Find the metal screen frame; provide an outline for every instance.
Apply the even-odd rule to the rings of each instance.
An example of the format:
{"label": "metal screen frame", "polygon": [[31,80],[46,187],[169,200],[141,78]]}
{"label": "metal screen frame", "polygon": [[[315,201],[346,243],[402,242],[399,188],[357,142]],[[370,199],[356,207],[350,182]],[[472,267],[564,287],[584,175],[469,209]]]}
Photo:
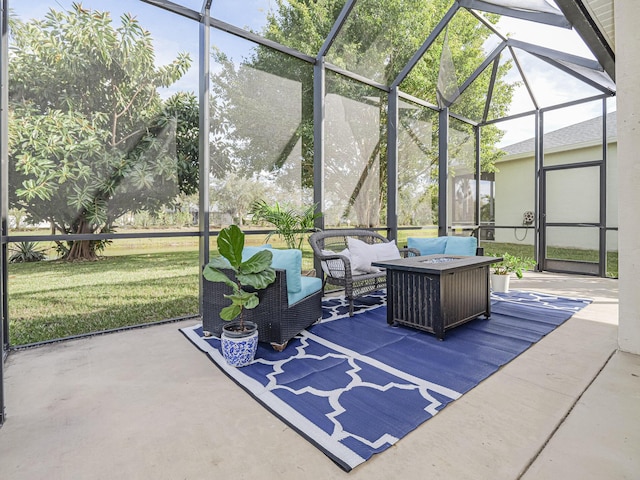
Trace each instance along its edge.
{"label": "metal screen frame", "polygon": [[[567,62],[607,73],[613,80],[615,57],[578,0],[555,0],[563,14],[519,10],[494,2],[478,0],[456,0],[390,85],[385,85],[326,62],[325,58],[341,29],[357,4],[357,0],[347,0],[317,55],[313,57],[215,18],[215,12],[211,13],[212,0],[203,0],[201,13],[168,0],[139,0],[145,3],[192,20],[199,23],[199,95],[201,132],[209,132],[210,62],[209,57],[211,28],[218,29],[307,62],[314,66],[314,164],[313,168],[314,198],[320,212],[324,201],[324,137],[326,69],[385,92],[388,96],[387,143],[388,147],[387,236],[393,239],[398,239],[398,201],[397,196],[399,99],[404,98],[439,112],[439,152],[438,235],[448,235],[447,202],[447,174],[449,118],[455,118],[473,126],[476,142],[476,188],[479,193],[480,169],[480,140],[482,127],[529,115],[535,115],[536,213],[534,246],[539,258],[544,240],[538,217],[544,192],[540,191],[540,173],[543,166],[541,128],[545,109],[541,109],[514,52],[514,47],[530,52],[555,67],[602,92],[599,96],[552,107],[556,108],[600,98],[605,99],[616,94],[610,88],[582,75],[566,66]],[[431,104],[401,91],[399,86],[460,9],[466,10],[501,38],[502,42],[468,78],[463,79],[458,86],[461,95],[487,67],[493,69],[482,121],[477,122]],[[25,236],[8,234],[8,111],[8,18],[9,0],[0,0],[2,7],[0,11],[1,40],[0,47],[0,211],[1,218],[0,289],[2,320],[0,330],[0,426],[4,420],[3,360],[10,349],[7,283],[7,247],[9,243],[23,241]],[[587,41],[598,61],[583,59],[568,54],[504,38],[476,11],[495,13],[567,28],[576,27]],[[210,231],[209,214],[210,204],[208,178],[210,162],[207,136],[201,134],[199,144],[200,166],[199,223],[197,232],[156,234],[125,234],[29,236],[29,240],[70,240],[199,236],[199,260],[201,269],[208,262],[210,237],[218,232]],[[534,106],[534,110],[499,119],[487,120],[491,98],[496,79],[500,55],[508,47]],[[600,265],[604,263],[606,251],[606,210],[606,195],[604,195],[604,226],[601,230]],[[480,228],[479,201],[477,200],[474,231]],[[606,170],[606,123],[603,134],[605,174]],[[199,311],[202,312],[202,279],[199,290]],[[316,228],[324,228],[324,221],[320,217],[316,222]],[[321,275],[320,265],[316,265],[316,271]]]}

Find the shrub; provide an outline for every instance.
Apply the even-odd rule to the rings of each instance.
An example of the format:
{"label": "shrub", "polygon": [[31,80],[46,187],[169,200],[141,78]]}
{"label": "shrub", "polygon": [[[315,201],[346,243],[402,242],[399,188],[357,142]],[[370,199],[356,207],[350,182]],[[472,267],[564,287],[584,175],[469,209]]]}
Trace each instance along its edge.
{"label": "shrub", "polygon": [[9,263],[21,263],[42,261],[46,259],[46,250],[37,248],[37,242],[19,242],[9,249],[13,252],[9,258]]}
{"label": "shrub", "polygon": [[316,205],[311,205],[304,209],[300,210],[284,207],[277,202],[273,205],[268,205],[263,199],[252,203],[250,213],[252,213],[254,222],[264,221],[270,223],[275,226],[276,230],[268,234],[267,241],[274,234],[279,235],[285,242],[290,249],[301,249],[303,241],[308,232],[314,230],[314,220],[322,215],[315,212]]}

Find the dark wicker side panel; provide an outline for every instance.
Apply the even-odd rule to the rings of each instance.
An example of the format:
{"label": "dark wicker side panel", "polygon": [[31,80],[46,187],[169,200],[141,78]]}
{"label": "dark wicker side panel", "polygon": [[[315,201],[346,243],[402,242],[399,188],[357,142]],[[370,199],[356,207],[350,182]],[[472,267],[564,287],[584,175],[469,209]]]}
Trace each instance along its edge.
{"label": "dark wicker side panel", "polygon": [[306,328],[318,321],[322,316],[322,290],[319,291],[286,308],[282,313],[282,317],[278,323],[278,328],[273,330],[270,342],[280,344],[284,343],[292,338]]}
{"label": "dark wicker side panel", "polygon": [[[273,320],[279,316],[279,312],[287,305],[286,275],[284,270],[276,270],[276,281],[265,289],[258,292],[260,303],[258,307],[244,312],[244,319],[258,324],[259,337],[260,341],[267,341],[273,334]],[[223,296],[232,293],[231,288],[222,283],[204,280],[203,293],[203,330],[207,331],[216,336],[220,336],[223,324],[227,323],[218,316],[221,309],[229,305],[230,301]],[[235,277],[232,270],[224,270],[226,274],[235,282]]]}
{"label": "dark wicker side panel", "polygon": [[[293,305],[289,306],[287,293],[286,274],[285,270],[276,270],[276,281],[265,289],[258,292],[260,303],[256,309],[245,310],[243,319],[254,322],[258,325],[259,341],[280,345],[285,344],[301,331],[316,322],[322,315],[322,290],[306,297]],[[213,283],[205,280],[203,296],[204,305],[203,314],[203,329],[218,337],[222,332],[222,327],[226,322],[219,317],[219,311],[230,303],[223,295],[231,293],[231,288],[221,283]],[[224,271],[230,278],[235,279],[231,270]]]}

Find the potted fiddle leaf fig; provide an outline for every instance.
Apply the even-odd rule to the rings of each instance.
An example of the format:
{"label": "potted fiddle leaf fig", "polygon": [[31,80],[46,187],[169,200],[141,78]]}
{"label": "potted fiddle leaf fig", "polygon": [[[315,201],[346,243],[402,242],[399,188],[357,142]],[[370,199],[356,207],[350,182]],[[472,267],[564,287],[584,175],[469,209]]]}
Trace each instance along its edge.
{"label": "potted fiddle leaf fig", "polygon": [[[221,319],[230,322],[223,327],[221,338],[222,353],[228,364],[238,367],[247,365],[253,361],[257,349],[258,337],[257,323],[243,320],[244,309],[255,309],[259,304],[258,291],[265,288],[275,281],[276,275],[275,270],[271,267],[272,253],[267,250],[261,250],[245,261],[241,260],[245,241],[245,235],[237,225],[232,225],[221,230],[217,238],[218,254],[213,256],[203,271],[203,276],[210,282],[221,282],[230,287],[231,293],[223,296],[231,301],[230,305],[222,308],[219,314]],[[230,271],[231,275],[226,274]]]}

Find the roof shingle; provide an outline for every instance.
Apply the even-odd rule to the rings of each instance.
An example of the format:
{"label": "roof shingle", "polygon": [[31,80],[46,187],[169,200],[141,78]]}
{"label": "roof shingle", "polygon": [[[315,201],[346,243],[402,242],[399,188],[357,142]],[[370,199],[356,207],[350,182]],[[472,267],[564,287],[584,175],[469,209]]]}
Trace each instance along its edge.
{"label": "roof shingle", "polygon": [[[545,149],[550,149],[559,148],[565,146],[583,144],[600,140],[602,136],[602,125],[601,116],[600,116],[547,133],[544,137],[544,145]],[[534,137],[526,140],[500,148],[509,155],[515,155],[534,152]],[[614,111],[607,114],[607,137],[609,141],[616,137],[617,127],[617,112]]]}

